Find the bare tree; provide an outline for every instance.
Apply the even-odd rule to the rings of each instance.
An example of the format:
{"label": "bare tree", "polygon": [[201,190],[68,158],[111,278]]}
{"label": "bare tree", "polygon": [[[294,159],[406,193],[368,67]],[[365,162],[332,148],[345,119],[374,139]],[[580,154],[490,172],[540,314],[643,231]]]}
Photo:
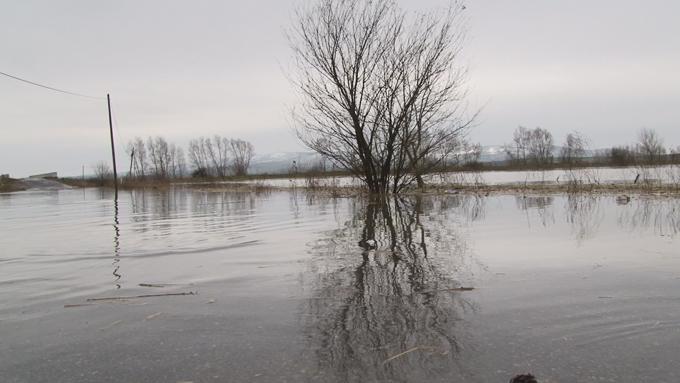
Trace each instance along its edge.
{"label": "bare tree", "polygon": [[638,153],[642,158],[644,160],[651,163],[660,161],[662,157],[666,154],[666,150],[663,145],[663,141],[655,130],[644,128],[638,132],[638,142],[636,148]]}
{"label": "bare tree", "polygon": [[552,135],[548,130],[538,127],[532,130],[519,125],[512,136],[512,144],[505,144],[505,151],[511,161],[525,164],[530,161],[538,165],[542,165],[551,163],[553,159],[552,151],[553,149],[553,140]]}
{"label": "bare tree", "polygon": [[482,147],[480,143],[472,144],[466,141],[461,143],[459,150],[458,148],[455,153],[452,153],[447,161],[447,165],[452,166],[468,165],[476,163],[480,160],[482,152]]}
{"label": "bare tree", "polygon": [[150,137],[147,140],[147,149],[149,153],[150,161],[154,176],[159,179],[167,178],[170,174],[169,169],[172,163],[172,155],[170,145],[163,137],[158,136],[154,138]]}
{"label": "bare tree", "polygon": [[462,5],[455,1],[446,13],[417,14],[412,20],[392,1],[342,0],[319,0],[316,4],[300,9],[290,35],[297,66],[296,83],[302,99],[301,108],[294,113],[298,135],[307,146],[351,172],[365,183],[371,192],[383,193],[391,191],[398,192],[417,180],[421,175],[445,161],[461,144],[464,132],[470,125],[470,120],[464,120],[464,91],[462,87],[465,72],[457,65],[464,35],[461,17]]}
{"label": "bare tree", "polygon": [[531,131],[526,128],[522,126],[518,126],[518,128],[514,131],[513,136],[513,140],[511,144],[506,144],[505,147],[506,154],[510,157],[512,161],[516,162],[520,162],[525,163],[528,157],[528,152],[529,144],[531,137]]}
{"label": "bare tree", "polygon": [[230,154],[229,153],[231,148],[230,139],[216,135],[211,138],[203,137],[189,141],[189,155],[191,163],[195,169],[195,174],[210,175],[218,177],[225,177],[229,169]]}
{"label": "bare tree", "polygon": [[210,162],[206,148],[206,138],[200,136],[200,138],[191,140],[188,147],[190,163],[194,169],[194,174],[205,176],[209,175]]}
{"label": "bare tree", "polygon": [[131,168],[132,170],[130,176],[132,177],[145,178],[147,171],[147,153],[145,145],[141,137],[136,137],[128,143],[126,151],[131,157]]}
{"label": "bare tree", "polygon": [[211,138],[202,137],[190,141],[188,149],[190,162],[194,169],[194,175],[223,177],[227,176],[230,170],[237,175],[245,175],[250,164],[254,151],[253,145],[249,142],[238,139],[232,140],[216,135]]}
{"label": "bare tree", "polygon": [[481,157],[482,151],[482,147],[480,143],[475,144],[467,144],[465,147],[464,163],[471,164],[478,163]]}
{"label": "bare tree", "polygon": [[176,178],[183,178],[186,174],[187,169],[186,160],[183,149],[179,146],[175,148],[175,152],[173,158],[174,159],[173,176]]}
{"label": "bare tree", "polygon": [[240,176],[247,175],[248,169],[250,165],[250,162],[254,154],[254,147],[250,142],[239,139],[232,139],[230,142],[232,157],[232,163],[231,167],[235,175]]}
{"label": "bare tree", "polygon": [[152,176],[158,179],[175,178],[179,178],[183,176],[186,170],[186,162],[183,149],[173,143],[169,143],[164,137],[147,137],[146,144],[142,138],[137,137],[128,143],[126,151],[131,157],[131,171],[130,176],[141,178],[148,176]]}
{"label": "bare tree", "polygon": [[580,161],[581,158],[585,156],[587,145],[587,138],[577,131],[567,134],[564,145],[561,150],[560,156],[562,161],[567,164],[572,165]]}
{"label": "bare tree", "polygon": [[108,182],[112,180],[113,176],[112,169],[108,163],[104,161],[101,161],[92,166],[94,174],[99,186],[103,186]]}
{"label": "bare tree", "polygon": [[167,174],[166,176],[170,178],[180,178],[183,176],[184,164],[184,153],[182,148],[172,143],[168,147],[168,153],[167,160],[168,165],[166,170]]}
{"label": "bare tree", "polygon": [[230,140],[227,138],[216,135],[211,139],[204,139],[204,143],[206,146],[206,151],[211,162],[213,171],[217,177],[225,177],[229,168],[229,162]]}
{"label": "bare tree", "polygon": [[553,138],[551,133],[546,129],[538,127],[531,131],[528,150],[529,158],[535,163],[541,165],[552,163],[553,157],[552,153],[553,147]]}
{"label": "bare tree", "polygon": [[512,161],[522,163],[526,163],[530,161],[536,164],[541,165],[551,163],[553,158],[552,154],[553,144],[552,134],[548,130],[538,127],[532,130],[519,125],[513,134],[513,143],[505,145],[505,151]]}

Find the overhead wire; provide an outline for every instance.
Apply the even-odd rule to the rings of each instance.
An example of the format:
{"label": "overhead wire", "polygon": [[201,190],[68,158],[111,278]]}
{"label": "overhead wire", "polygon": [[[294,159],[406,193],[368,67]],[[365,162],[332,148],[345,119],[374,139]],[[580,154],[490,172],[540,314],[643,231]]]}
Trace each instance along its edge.
{"label": "overhead wire", "polygon": [[118,112],[117,105],[118,104],[114,104],[112,100],[111,104],[112,110],[113,125],[114,129],[113,130],[115,138],[116,136],[117,142],[117,146],[125,147],[125,140],[124,142],[121,136],[120,127],[120,126],[117,119],[116,114],[114,111]]}
{"label": "overhead wire", "polygon": [[[99,100],[104,100],[108,97],[101,97],[88,95],[57,88],[46,85],[32,81],[28,80],[24,78],[0,71],[0,75],[25,83],[46,89],[61,93],[84,98]],[[115,115],[113,115],[114,120],[116,129],[114,129],[114,134],[118,137],[119,146],[122,141],[120,136],[118,133],[118,124],[115,120]]]}
{"label": "overhead wire", "polygon": [[83,94],[69,91],[49,86],[35,82],[16,76],[0,71],[0,75],[1,75],[29,84],[50,90],[62,93],[85,98],[96,99],[101,100],[106,98],[104,97],[100,97],[88,95]]}

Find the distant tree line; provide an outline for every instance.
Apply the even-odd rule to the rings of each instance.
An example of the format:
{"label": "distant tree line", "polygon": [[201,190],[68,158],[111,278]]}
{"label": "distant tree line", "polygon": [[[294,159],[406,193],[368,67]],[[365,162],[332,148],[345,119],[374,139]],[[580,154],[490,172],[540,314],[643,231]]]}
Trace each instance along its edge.
{"label": "distant tree line", "polygon": [[190,162],[194,170],[191,176],[198,177],[224,177],[228,175],[242,176],[247,175],[251,160],[254,154],[254,148],[251,143],[240,139],[230,139],[216,135],[212,137],[202,137],[190,141],[188,149]]}
{"label": "distant tree line", "polygon": [[[636,142],[607,149],[592,150],[587,137],[576,131],[568,133],[558,147],[551,132],[541,127],[530,129],[520,126],[513,132],[512,141],[503,147],[509,159],[509,164],[488,165],[479,163],[483,147],[479,144],[472,144],[463,137],[459,137],[454,150],[448,151],[445,161],[439,166],[429,168],[429,172],[452,171],[463,168],[483,170],[507,166],[536,168],[555,167],[612,166],[639,166],[673,164],[680,164],[680,147],[667,148],[658,133],[651,129],[641,129],[638,133]],[[146,179],[159,180],[190,177],[199,178],[218,178],[247,175],[254,152],[254,147],[250,142],[240,139],[232,139],[216,135],[211,137],[200,137],[189,141],[186,153],[182,147],[169,142],[164,137],[133,138],[126,146],[129,162],[128,178],[142,180]],[[101,161],[93,166],[94,179],[102,186],[112,180],[112,170],[107,162]],[[309,170],[315,172],[325,172],[328,158],[324,157],[322,164]],[[334,166],[333,171],[348,171]]]}
{"label": "distant tree line", "polygon": [[589,151],[589,139],[579,132],[568,133],[560,147],[555,146],[553,136],[549,130],[539,127],[530,130],[520,125],[513,133],[512,142],[504,146],[505,152],[509,158],[510,163],[514,165],[540,167],[555,165],[573,166],[578,165],[609,165],[618,166],[663,164],[680,162],[680,146],[675,149],[667,149],[657,132],[651,129],[642,129],[638,132],[637,141],[631,145],[617,146],[607,149],[595,151]]}
{"label": "distant tree line", "polygon": [[[214,177],[220,178],[233,175],[240,176],[247,175],[251,160],[254,154],[254,147],[250,142],[240,139],[232,139],[216,135],[212,137],[200,137],[189,142],[188,149],[188,160],[182,147],[169,142],[162,136],[149,137],[145,140],[140,137],[133,138],[126,146],[126,151],[129,161],[129,171],[127,176],[129,179],[144,180],[149,179],[156,180],[175,179],[187,177],[209,178]],[[110,166],[102,160],[92,167],[95,178],[102,185],[112,178],[112,171]]]}
{"label": "distant tree line", "polygon": [[553,139],[552,135],[548,130],[538,127],[532,130],[519,125],[513,134],[513,138],[512,143],[504,145],[506,153],[513,162],[543,164],[552,162],[553,158]]}
{"label": "distant tree line", "polygon": [[148,137],[146,141],[139,137],[135,138],[128,143],[126,151],[130,158],[130,168],[128,176],[131,178],[137,178],[141,179],[150,178],[158,179],[181,178],[186,175],[187,169],[184,152],[182,148],[172,143],[170,143],[163,137],[157,136],[155,137]]}
{"label": "distant tree line", "polygon": [[664,146],[663,141],[655,130],[648,129],[641,129],[638,134],[638,138],[637,142],[631,145],[619,146],[614,147],[609,150],[608,156],[613,165],[626,165],[638,163],[654,164],[673,163],[680,161],[680,146],[675,149],[668,149]]}

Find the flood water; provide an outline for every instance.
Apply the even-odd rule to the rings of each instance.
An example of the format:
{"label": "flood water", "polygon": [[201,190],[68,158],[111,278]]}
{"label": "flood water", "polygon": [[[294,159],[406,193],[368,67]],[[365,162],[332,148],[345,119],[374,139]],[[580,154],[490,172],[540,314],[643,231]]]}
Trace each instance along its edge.
{"label": "flood water", "polygon": [[[599,167],[593,167],[569,169],[539,170],[513,170],[470,172],[452,172],[424,175],[427,184],[491,185],[540,184],[565,185],[571,182],[576,182],[580,184],[639,184],[664,185],[680,189],[680,165],[666,165],[662,166]],[[243,183],[260,184],[284,188],[309,186],[310,181],[316,186],[323,186],[338,187],[351,186],[358,187],[362,185],[359,179],[347,176],[321,177],[273,178],[238,182]],[[229,181],[224,183],[233,183]]]}
{"label": "flood water", "polygon": [[[679,382],[680,372],[680,199],[635,196],[627,203],[612,197],[583,194],[478,196],[465,194],[370,200],[363,197],[333,198],[290,191],[261,193],[213,192],[179,189],[123,192],[115,204],[111,192],[94,189],[0,194],[0,382],[506,382],[516,373],[533,372],[541,382]],[[87,301],[108,296],[122,299]]]}

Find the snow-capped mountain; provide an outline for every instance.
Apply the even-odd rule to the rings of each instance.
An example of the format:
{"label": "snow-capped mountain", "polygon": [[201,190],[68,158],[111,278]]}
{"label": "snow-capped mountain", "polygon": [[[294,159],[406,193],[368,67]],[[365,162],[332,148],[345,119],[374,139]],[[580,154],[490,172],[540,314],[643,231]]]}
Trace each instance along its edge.
{"label": "snow-capped mountain", "polygon": [[493,162],[499,162],[508,160],[509,158],[505,151],[505,149],[501,146],[495,146],[482,146],[481,154],[478,162],[484,163]]}

